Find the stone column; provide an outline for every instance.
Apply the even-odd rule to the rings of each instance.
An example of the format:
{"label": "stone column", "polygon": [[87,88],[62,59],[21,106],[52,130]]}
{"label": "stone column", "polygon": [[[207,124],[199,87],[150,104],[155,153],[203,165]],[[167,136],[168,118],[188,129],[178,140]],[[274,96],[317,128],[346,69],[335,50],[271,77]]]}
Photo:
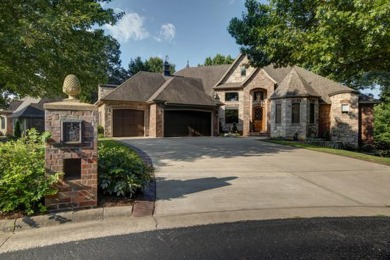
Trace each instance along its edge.
{"label": "stone column", "polygon": [[75,98],[79,91],[73,91],[80,88],[77,77],[73,75],[68,75],[64,82],[64,92],[69,94],[69,98],[59,102],[44,104],[45,114],[45,130],[51,133],[52,135],[46,146],[45,162],[47,174],[51,174],[55,172],[63,172],[64,174],[61,180],[56,186],[58,193],[52,196],[45,197],[45,204],[49,210],[55,210],[85,208],[97,207],[97,197],[98,179],[97,166],[98,158],[97,135],[97,130],[98,110],[97,106],[81,102]]}

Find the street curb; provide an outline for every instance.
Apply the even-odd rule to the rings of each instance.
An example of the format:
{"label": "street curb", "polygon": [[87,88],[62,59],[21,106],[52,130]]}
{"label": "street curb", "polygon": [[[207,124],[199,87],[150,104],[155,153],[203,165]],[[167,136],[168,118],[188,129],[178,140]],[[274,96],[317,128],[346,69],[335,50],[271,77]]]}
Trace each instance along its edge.
{"label": "street curb", "polygon": [[[8,219],[0,220],[0,232],[13,232],[44,227],[48,227],[58,225],[62,225],[68,223],[77,223],[91,221],[102,221],[109,218],[130,217],[139,217],[152,216],[154,212],[156,193],[156,183],[154,174],[152,174],[152,179],[139,196],[135,200],[133,206],[104,207],[102,208],[84,209],[72,211],[67,211],[45,214],[47,215],[30,216],[32,217],[26,216],[15,219]],[[142,159],[145,163],[152,167],[153,165],[151,158],[144,152],[136,147],[123,143],[124,144],[134,150]]]}
{"label": "street curb", "polygon": [[130,217],[132,213],[132,206],[123,206],[119,207],[97,208],[91,209],[72,211],[67,211],[55,213],[50,213],[45,215],[31,216],[32,217],[27,216],[15,219],[0,220],[0,232],[13,232],[44,227],[48,227],[58,225],[62,225],[68,223],[75,223],[91,221],[101,221],[105,219],[117,217]]}

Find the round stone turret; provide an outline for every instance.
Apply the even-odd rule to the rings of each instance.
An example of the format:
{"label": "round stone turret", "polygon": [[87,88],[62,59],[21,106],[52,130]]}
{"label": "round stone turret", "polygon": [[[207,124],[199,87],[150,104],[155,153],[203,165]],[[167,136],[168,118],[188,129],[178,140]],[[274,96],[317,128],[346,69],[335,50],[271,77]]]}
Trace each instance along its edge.
{"label": "round stone turret", "polygon": [[64,81],[63,86],[63,92],[69,96],[69,99],[77,99],[77,95],[79,95],[81,88],[81,86],[79,80],[76,75],[71,74],[69,75],[67,75]]}

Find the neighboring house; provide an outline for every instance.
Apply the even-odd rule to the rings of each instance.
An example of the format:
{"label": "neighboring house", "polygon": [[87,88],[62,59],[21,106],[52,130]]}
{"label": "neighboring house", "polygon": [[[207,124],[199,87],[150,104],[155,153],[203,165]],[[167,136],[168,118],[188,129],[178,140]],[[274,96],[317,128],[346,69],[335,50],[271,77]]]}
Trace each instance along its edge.
{"label": "neighboring house", "polygon": [[140,72],[119,86],[105,85],[99,86],[99,123],[104,127],[106,136],[149,136],[153,137],[207,135],[215,136],[221,133],[236,130],[245,136],[252,135],[265,135],[273,137],[304,139],[311,137],[321,137],[336,141],[349,142],[356,145],[360,141],[372,141],[373,107],[376,102],[352,89],[296,66],[292,67],[275,68],[271,65],[263,68],[251,67],[246,55],[240,55],[232,65],[211,66],[186,68],[172,76],[146,72]]}
{"label": "neighboring house", "polygon": [[27,97],[20,100],[15,100],[11,102],[9,108],[6,110],[0,110],[0,132],[4,135],[13,135],[16,122],[19,121],[20,126],[22,133],[29,129],[34,128],[40,132],[44,131],[44,114],[43,103],[51,102],[58,99],[41,98],[37,98]]}
{"label": "neighboring house", "polygon": [[13,100],[9,105],[7,109],[0,109],[0,135],[12,135],[13,133],[12,119],[10,117],[12,114],[22,102],[23,101],[17,100]]}

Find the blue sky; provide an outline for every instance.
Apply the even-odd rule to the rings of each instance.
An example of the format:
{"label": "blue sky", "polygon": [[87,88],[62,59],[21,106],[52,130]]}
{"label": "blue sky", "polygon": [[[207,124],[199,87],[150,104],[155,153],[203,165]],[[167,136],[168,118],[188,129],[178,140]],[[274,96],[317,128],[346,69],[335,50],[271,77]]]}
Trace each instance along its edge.
{"label": "blue sky", "polygon": [[120,42],[122,54],[122,66],[127,68],[130,59],[139,56],[144,60],[156,56],[163,58],[168,54],[170,62],[176,65],[176,71],[184,68],[189,60],[190,66],[196,66],[204,62],[206,57],[213,57],[218,53],[236,58],[239,53],[239,47],[227,31],[230,20],[234,17],[241,17],[242,12],[245,11],[244,0],[131,0],[114,0],[110,3],[102,5],[127,13],[115,26],[105,26],[106,31],[113,36]]}
{"label": "blue sky", "polygon": [[[188,63],[193,67],[203,63],[206,57],[213,57],[218,53],[225,55],[230,55],[235,59],[238,55],[240,46],[236,44],[234,38],[226,31],[230,21],[233,17],[241,17],[242,13],[246,11],[244,4],[246,0],[112,0],[109,4],[103,3],[104,7],[112,8],[118,12],[125,12],[124,17],[114,26],[105,25],[105,30],[119,41],[121,45],[121,53],[122,67],[127,68],[130,59],[139,56],[144,60],[156,56],[164,59],[167,54],[169,62],[176,65],[176,71],[185,67]],[[363,93],[373,93],[377,98],[380,91],[376,90],[364,90]],[[260,2],[268,2],[265,0],[261,0]]]}

